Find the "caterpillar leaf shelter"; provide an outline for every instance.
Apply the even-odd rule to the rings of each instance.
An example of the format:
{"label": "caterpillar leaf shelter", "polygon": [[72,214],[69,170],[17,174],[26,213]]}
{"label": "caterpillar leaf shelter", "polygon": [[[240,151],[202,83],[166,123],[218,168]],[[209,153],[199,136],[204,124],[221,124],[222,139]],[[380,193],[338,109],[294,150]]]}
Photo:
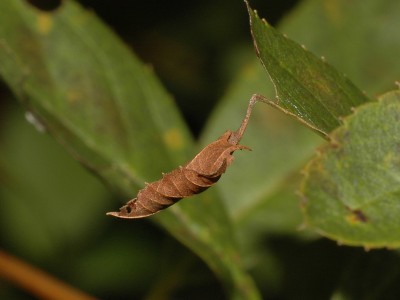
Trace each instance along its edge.
{"label": "caterpillar leaf shelter", "polygon": [[160,180],[150,183],[146,183],[145,187],[139,191],[136,197],[128,202],[120,208],[119,212],[110,212],[106,214],[121,218],[141,218],[150,216],[170,206],[184,198],[203,192],[218,181],[227,168],[232,162],[234,158],[232,154],[237,150],[252,150],[249,148],[239,144],[247,126],[254,104],[258,102],[271,103],[266,98],[255,93],[250,99],[246,114],[238,130],[234,131],[227,131],[215,141],[208,145],[195,156],[192,160],[168,173],[164,174]]}

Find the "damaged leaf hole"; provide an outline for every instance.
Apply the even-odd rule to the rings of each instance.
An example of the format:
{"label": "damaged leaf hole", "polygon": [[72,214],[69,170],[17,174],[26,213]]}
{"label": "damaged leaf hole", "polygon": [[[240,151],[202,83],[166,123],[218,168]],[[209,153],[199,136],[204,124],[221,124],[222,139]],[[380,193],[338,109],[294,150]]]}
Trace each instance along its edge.
{"label": "damaged leaf hole", "polygon": [[251,115],[253,107],[257,102],[263,102],[268,104],[272,103],[263,96],[254,93],[249,102],[246,114],[239,128],[235,131],[227,131],[219,138],[208,145],[195,156],[191,161],[184,165],[179,167],[168,173],[164,174],[160,180],[150,183],[146,183],[145,187],[139,191],[136,197],[128,202],[121,208],[119,212],[110,212],[106,215],[129,219],[134,218],[141,218],[150,216],[172,205],[182,199],[202,192],[206,190],[217,182],[230,164],[234,161],[233,152],[237,150],[252,150],[249,148],[239,144],[245,131]]}
{"label": "damaged leaf hole", "polygon": [[61,6],[62,2],[62,0],[26,0],[28,3],[40,10],[48,12],[56,10],[57,8]]}

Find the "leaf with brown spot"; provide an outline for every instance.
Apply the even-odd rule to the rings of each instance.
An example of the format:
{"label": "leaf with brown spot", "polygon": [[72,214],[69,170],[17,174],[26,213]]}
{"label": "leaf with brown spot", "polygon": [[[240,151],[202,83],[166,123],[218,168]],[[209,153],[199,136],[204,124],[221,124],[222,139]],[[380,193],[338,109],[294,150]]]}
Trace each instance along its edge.
{"label": "leaf with brown spot", "polygon": [[400,222],[399,216],[400,212],[400,154],[399,150],[400,140],[400,91],[393,91],[380,97],[378,101],[369,103],[359,107],[355,110],[354,114],[344,119],[344,125],[331,133],[329,143],[320,148],[317,156],[309,162],[304,171],[305,175],[301,188],[302,202],[306,223],[323,235],[336,240],[343,244],[361,246],[368,248],[378,248],[383,247],[400,248],[400,238],[399,234]]}

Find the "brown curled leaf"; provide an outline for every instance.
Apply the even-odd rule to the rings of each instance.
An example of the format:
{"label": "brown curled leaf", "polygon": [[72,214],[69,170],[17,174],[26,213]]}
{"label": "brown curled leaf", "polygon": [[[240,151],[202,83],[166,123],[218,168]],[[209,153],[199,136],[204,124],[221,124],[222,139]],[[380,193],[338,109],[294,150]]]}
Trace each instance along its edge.
{"label": "brown curled leaf", "polygon": [[152,183],[148,184],[138,192],[137,197],[127,202],[127,204],[120,208],[120,212],[110,212],[106,214],[122,218],[140,218],[152,215],[170,206],[183,198],[188,197],[203,192],[218,181],[227,168],[233,161],[233,152],[237,150],[251,149],[247,147],[239,144],[248,123],[254,104],[259,101],[269,103],[264,97],[259,95],[253,95],[250,101],[245,118],[238,130],[234,132],[230,131],[225,132],[220,138],[208,145],[202,150],[189,162],[185,165],[163,175],[161,179]]}
{"label": "brown curled leaf", "polygon": [[250,149],[244,146],[231,144],[228,140],[233,133],[229,130],[217,140],[208,145],[187,164],[163,175],[162,179],[146,185],[146,187],[139,191],[137,197],[131,200],[125,205],[121,207],[119,212],[112,212],[107,214],[122,218],[139,218],[149,216],[157,212],[170,206],[183,198],[191,196],[202,192],[217,182],[226,169],[233,161],[233,152],[237,150]]}

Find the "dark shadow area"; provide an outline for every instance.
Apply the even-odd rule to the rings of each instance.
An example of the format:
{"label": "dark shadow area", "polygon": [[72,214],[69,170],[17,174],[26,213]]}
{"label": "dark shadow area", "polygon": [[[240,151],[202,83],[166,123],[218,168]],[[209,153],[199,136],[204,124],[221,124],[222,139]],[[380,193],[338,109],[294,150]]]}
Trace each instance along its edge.
{"label": "dark shadow area", "polygon": [[28,2],[32,5],[41,10],[46,11],[51,11],[55,10],[62,4],[62,0],[25,0]]}
{"label": "dark shadow area", "polygon": [[[398,283],[400,279],[400,257],[398,253],[387,250],[373,250],[367,251],[358,247],[339,246],[334,242],[323,238],[312,241],[304,241],[286,237],[279,237],[270,237],[264,241],[263,247],[275,257],[281,270],[280,282],[275,292],[271,293],[271,289],[260,287],[268,299],[284,300],[295,299],[330,299],[334,294],[345,296],[345,299],[400,299],[400,287]],[[262,274],[261,270],[254,270],[255,274]],[[264,279],[259,277],[257,279],[261,281]]]}

